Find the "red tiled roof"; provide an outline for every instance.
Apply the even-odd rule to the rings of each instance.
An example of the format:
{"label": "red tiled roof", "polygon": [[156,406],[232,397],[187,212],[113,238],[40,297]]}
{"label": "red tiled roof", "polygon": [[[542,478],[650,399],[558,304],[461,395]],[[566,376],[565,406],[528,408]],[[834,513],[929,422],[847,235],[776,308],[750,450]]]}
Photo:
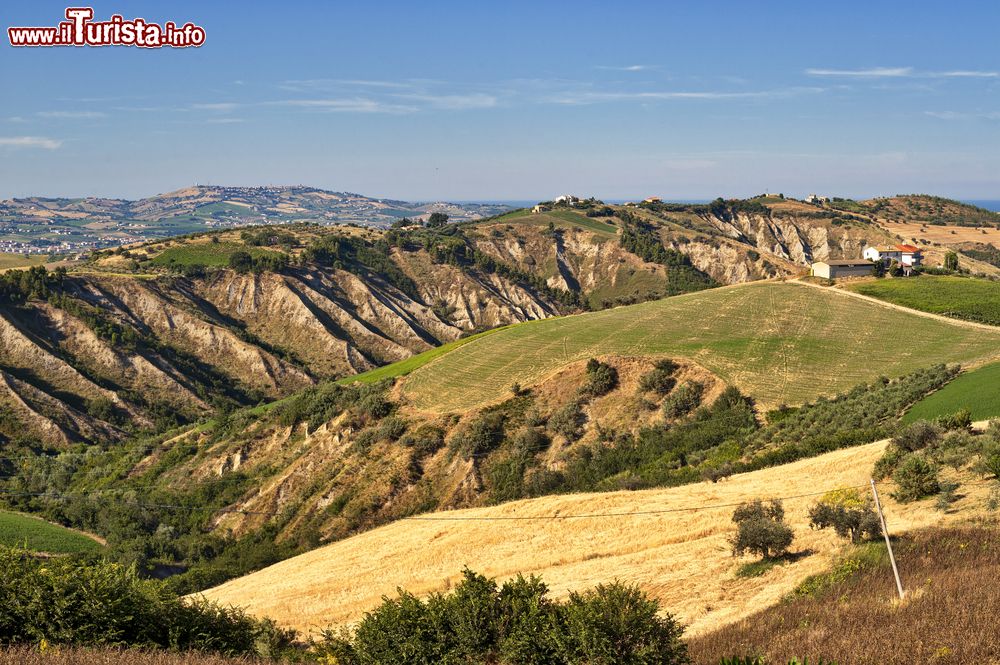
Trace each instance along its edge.
{"label": "red tiled roof", "polygon": [[905,252],[915,252],[919,251],[919,248],[915,246],[906,244],[896,245],[896,249]]}

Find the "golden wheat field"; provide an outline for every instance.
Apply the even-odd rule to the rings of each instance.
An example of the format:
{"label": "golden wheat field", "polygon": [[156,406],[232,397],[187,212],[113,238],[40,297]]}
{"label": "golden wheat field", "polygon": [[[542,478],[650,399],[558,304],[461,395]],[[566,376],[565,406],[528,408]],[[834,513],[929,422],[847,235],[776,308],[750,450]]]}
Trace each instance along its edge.
{"label": "golden wheat field", "polygon": [[[734,503],[756,497],[788,497],[865,484],[885,441],[835,452],[780,467],[736,476],[717,484],[703,483],[670,489],[557,496],[514,502],[494,507],[445,512],[402,521],[317,549],[205,592],[209,598],[273,618],[281,624],[308,631],[355,621],[400,587],[421,595],[446,590],[457,581],[464,566],[501,580],[523,572],[541,575],[556,597],[615,579],[635,582],[689,626],[689,634],[697,634],[736,621],[775,603],[808,575],[825,570],[842,545],[831,533],[809,530],[807,512],[816,496],[786,499],[786,518],[797,534],[792,550],[803,555],[752,580],[737,578],[734,572],[743,561],[732,558],[728,544]],[[985,502],[986,485],[972,483],[966,488],[954,514],[945,515],[935,510],[931,499],[901,507],[884,495],[890,532],[954,521]],[[719,506],[699,511],[681,510],[701,506]],[[554,516],[565,519],[528,519]]]}

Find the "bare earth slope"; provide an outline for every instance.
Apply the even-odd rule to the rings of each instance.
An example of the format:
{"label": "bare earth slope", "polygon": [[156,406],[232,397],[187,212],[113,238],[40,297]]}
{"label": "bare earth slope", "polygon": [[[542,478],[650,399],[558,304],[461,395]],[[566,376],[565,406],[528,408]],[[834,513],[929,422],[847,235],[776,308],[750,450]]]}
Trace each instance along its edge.
{"label": "bare earth slope", "polygon": [[[557,596],[619,578],[635,582],[688,624],[693,635],[734,621],[776,602],[804,577],[825,569],[840,546],[831,534],[808,529],[807,512],[817,493],[835,488],[864,485],[886,444],[879,442],[736,477],[717,484],[704,483],[663,490],[553,496],[483,508],[445,512],[402,521],[317,549],[207,591],[207,598],[248,608],[251,612],[272,617],[284,625],[309,630],[355,621],[400,587],[422,595],[446,589],[459,578],[463,566],[498,578],[531,573],[540,574]],[[756,497],[797,497],[785,500],[787,520],[795,529],[795,549],[805,555],[758,578],[740,579],[733,576],[739,561],[732,558],[727,538],[732,531],[732,504]],[[942,523],[955,518],[936,511],[928,500],[903,506],[885,498],[890,530],[901,530]],[[971,488],[958,506],[982,500],[986,486]]]}

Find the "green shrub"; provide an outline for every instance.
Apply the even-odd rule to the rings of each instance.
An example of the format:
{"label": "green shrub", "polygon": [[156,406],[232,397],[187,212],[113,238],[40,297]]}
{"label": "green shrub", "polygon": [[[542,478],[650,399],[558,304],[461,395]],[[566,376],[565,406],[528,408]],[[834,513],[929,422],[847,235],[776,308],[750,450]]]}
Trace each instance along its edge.
{"label": "green shrub", "polygon": [[639,388],[641,392],[654,392],[660,395],[665,395],[671,391],[677,383],[674,375],[679,367],[676,362],[667,359],[656,362],[654,369],[640,378]]}
{"label": "green shrub", "polygon": [[828,493],[810,509],[810,527],[818,529],[833,528],[839,537],[850,538],[851,542],[856,544],[867,538],[876,538],[882,534],[880,522],[873,507],[871,498],[866,495],[863,499],[857,490],[847,490]]}
{"label": "green shrub", "polygon": [[973,421],[971,411],[966,408],[947,416],[942,416],[935,419],[935,423],[946,430],[961,430],[970,428]]}
{"label": "green shrub", "polygon": [[940,426],[924,421],[917,421],[908,426],[892,439],[892,443],[902,450],[909,452],[914,452],[920,450],[937,443],[943,434]]}
{"label": "green shrub", "polygon": [[573,441],[577,440],[582,434],[582,427],[585,421],[585,416],[582,410],[580,403],[576,401],[572,401],[553,413],[548,420],[548,427],[555,432],[564,435],[568,440]]}
{"label": "green shrub", "polygon": [[785,553],[793,541],[793,531],[784,523],[784,511],[781,501],[773,500],[766,504],[758,499],[740,505],[733,513],[733,522],[737,524],[738,530],[731,540],[734,555],[739,556],[747,552],[758,554],[764,559],[774,556],[779,556]]}
{"label": "green shrub", "polygon": [[682,417],[686,415],[695,409],[700,405],[705,386],[699,382],[691,381],[683,384],[676,389],[663,403],[663,412],[665,417],[669,419],[674,419]]}
{"label": "green shrub", "polygon": [[916,453],[911,453],[904,458],[893,474],[893,479],[897,486],[897,490],[891,495],[897,500],[904,503],[913,501],[936,494],[940,491],[937,468],[923,455]]}
{"label": "green shrub", "polygon": [[686,645],[681,641],[682,627],[670,616],[658,617],[658,603],[648,598],[635,586],[614,582],[580,594],[572,593],[565,607],[564,618],[566,629],[560,641],[566,662],[599,665],[655,664],[670,665],[688,662]]}
{"label": "green shrub", "polygon": [[501,663],[512,665],[629,664],[688,664],[685,644],[680,639],[683,628],[670,616],[660,616],[658,603],[646,597],[637,587],[616,583],[600,586],[591,591],[572,594],[564,605],[547,599],[547,588],[539,578],[518,576],[498,587],[496,582],[466,569],[462,582],[449,595],[435,594],[424,601],[400,589],[397,599],[385,598],[379,607],[365,615],[354,631],[324,632],[312,651],[320,660],[346,665],[373,665],[407,663]]}
{"label": "green shrub", "polygon": [[612,366],[594,359],[590,359],[587,364],[586,369],[586,382],[581,389],[581,394],[590,397],[597,397],[605,395],[615,389],[618,385],[618,374],[616,369]]}
{"label": "green shrub", "polygon": [[39,642],[93,646],[156,647],[180,650],[205,650],[230,655],[250,655],[277,656],[291,645],[295,633],[278,629],[272,622],[254,619],[237,608],[226,608],[207,601],[191,601],[180,598],[159,581],[139,578],[135,568],[107,562],[84,564],[69,558],[40,560],[18,550],[0,546],[0,643]]}

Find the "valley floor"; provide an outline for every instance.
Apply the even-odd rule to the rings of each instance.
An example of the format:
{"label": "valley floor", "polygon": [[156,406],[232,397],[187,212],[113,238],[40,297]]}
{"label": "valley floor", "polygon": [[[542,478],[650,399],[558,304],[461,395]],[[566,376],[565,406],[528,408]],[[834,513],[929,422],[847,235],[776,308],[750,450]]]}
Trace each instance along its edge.
{"label": "valley floor", "polygon": [[[616,578],[636,583],[688,626],[687,636],[696,636],[739,620],[780,600],[807,576],[825,571],[844,546],[831,533],[809,529],[807,512],[820,493],[839,487],[866,487],[874,463],[887,445],[884,441],[834,452],[780,467],[734,476],[717,484],[703,483],[671,489],[554,496],[491,507],[439,513],[403,520],[293,558],[205,592],[210,599],[245,607],[252,613],[273,618],[281,624],[307,631],[353,622],[401,587],[420,595],[448,589],[460,578],[463,566],[501,580],[522,573],[540,574],[557,598]],[[732,557],[727,539],[733,530],[731,519],[734,504],[757,497],[785,497],[786,520],[795,529],[794,559],[756,578],[740,579],[734,575],[741,561]],[[963,485],[963,496],[950,514],[934,510],[931,499],[902,506],[883,495],[890,533],[955,522],[960,514],[985,503],[988,486],[974,481]]]}

